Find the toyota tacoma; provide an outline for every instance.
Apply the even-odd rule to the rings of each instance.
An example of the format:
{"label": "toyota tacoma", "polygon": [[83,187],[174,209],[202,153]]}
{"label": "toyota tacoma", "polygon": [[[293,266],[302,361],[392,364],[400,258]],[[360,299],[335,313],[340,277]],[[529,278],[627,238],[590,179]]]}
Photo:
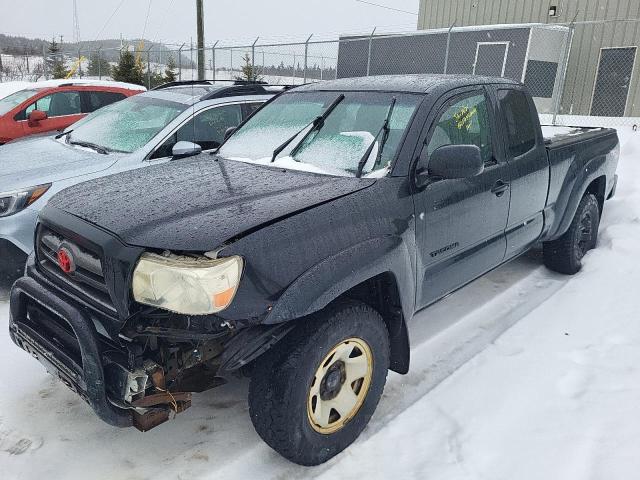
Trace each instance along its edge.
{"label": "toyota tacoma", "polygon": [[100,418],[113,425],[148,430],[189,407],[192,394],[223,384],[237,375],[250,375],[249,414],[257,432],[276,452],[303,466],[322,463],[350,445],[367,425],[381,396],[388,370],[406,374],[410,361],[409,325],[416,312],[542,242],[544,263],[553,270],[567,274],[579,272],[585,253],[595,246],[604,202],[615,193],[619,142],[614,129],[584,129],[544,140],[533,100],[524,85],[503,78],[423,75],[345,79],[301,86],[272,99],[233,132],[218,150],[184,160],[126,172],[73,186],[55,195],[42,211],[35,235],[35,250],[11,293],[10,333],[13,340],[88,402]]}

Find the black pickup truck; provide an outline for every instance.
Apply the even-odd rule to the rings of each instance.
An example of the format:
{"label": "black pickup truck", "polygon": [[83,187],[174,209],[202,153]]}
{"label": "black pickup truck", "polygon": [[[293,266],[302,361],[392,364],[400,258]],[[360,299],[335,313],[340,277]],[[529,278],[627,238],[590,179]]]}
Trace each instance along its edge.
{"label": "black pickup truck", "polygon": [[339,80],[298,87],[271,100],[229,136],[220,149],[196,157],[94,180],[60,192],[44,208],[37,227],[35,251],[11,293],[10,335],[16,344],[36,357],[47,369],[84,398],[105,422],[147,431],[190,406],[192,393],[215,387],[238,375],[250,375],[249,410],[256,431],[273,449],[297,464],[312,465],[326,461],[354,441],[372,416],[384,388],[388,369],[406,374],[410,359],[409,325],[415,313],[542,241],[546,266],[569,275],[579,271],[584,253],[595,246],[603,203],[615,193],[619,143],[615,130],[593,129],[544,141],[533,101],[523,85],[506,79],[471,76],[394,76]]}

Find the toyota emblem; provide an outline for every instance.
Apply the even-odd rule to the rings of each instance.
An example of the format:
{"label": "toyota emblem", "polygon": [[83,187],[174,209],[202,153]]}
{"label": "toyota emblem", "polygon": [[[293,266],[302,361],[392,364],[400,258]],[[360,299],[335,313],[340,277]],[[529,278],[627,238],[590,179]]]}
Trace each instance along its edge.
{"label": "toyota emblem", "polygon": [[57,252],[57,258],[58,264],[62,271],[67,274],[72,273],[75,269],[75,263],[72,255],[70,251],[66,248],[60,248]]}

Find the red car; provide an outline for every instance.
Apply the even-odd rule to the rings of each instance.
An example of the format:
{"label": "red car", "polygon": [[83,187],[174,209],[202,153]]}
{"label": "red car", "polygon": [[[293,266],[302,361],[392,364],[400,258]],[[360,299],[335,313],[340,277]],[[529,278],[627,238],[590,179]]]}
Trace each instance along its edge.
{"label": "red car", "polygon": [[54,86],[38,88],[37,84],[33,87],[16,92],[0,100],[0,145],[25,136],[60,130],[65,128],[79,120],[88,114],[102,107],[144,91],[138,87],[133,85],[128,89],[125,84],[112,86],[103,84],[75,84],[70,82]]}

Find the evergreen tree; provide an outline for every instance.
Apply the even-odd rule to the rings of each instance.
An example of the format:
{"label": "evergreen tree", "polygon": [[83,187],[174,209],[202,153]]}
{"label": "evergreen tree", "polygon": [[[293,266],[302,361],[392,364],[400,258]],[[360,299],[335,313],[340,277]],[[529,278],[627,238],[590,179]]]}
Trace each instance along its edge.
{"label": "evergreen tree", "polygon": [[47,70],[54,79],[59,79],[66,78],[69,72],[65,67],[64,58],[59,45],[55,40],[53,37],[48,46],[48,54],[46,60]]}
{"label": "evergreen tree", "polygon": [[107,77],[111,75],[111,66],[109,62],[104,58],[100,57],[98,53],[90,57],[89,63],[87,71],[87,75],[92,76],[107,76]]}
{"label": "evergreen tree", "polygon": [[255,82],[261,82],[262,78],[259,73],[258,67],[252,64],[251,59],[248,54],[245,54],[243,58],[244,64],[241,69],[242,73],[242,77],[236,77],[237,80]]}
{"label": "evergreen tree", "polygon": [[112,80],[141,85],[145,85],[144,78],[144,73],[136,61],[133,54],[127,49],[122,49],[118,65],[112,67]]}
{"label": "evergreen tree", "polygon": [[176,65],[173,56],[169,56],[164,73],[164,83],[173,82],[177,80],[176,69]]}
{"label": "evergreen tree", "polygon": [[150,88],[154,88],[163,84],[166,83],[165,77],[160,73],[155,72],[151,71],[151,74],[147,71],[144,76],[145,82],[149,81],[149,85],[144,84]]}

